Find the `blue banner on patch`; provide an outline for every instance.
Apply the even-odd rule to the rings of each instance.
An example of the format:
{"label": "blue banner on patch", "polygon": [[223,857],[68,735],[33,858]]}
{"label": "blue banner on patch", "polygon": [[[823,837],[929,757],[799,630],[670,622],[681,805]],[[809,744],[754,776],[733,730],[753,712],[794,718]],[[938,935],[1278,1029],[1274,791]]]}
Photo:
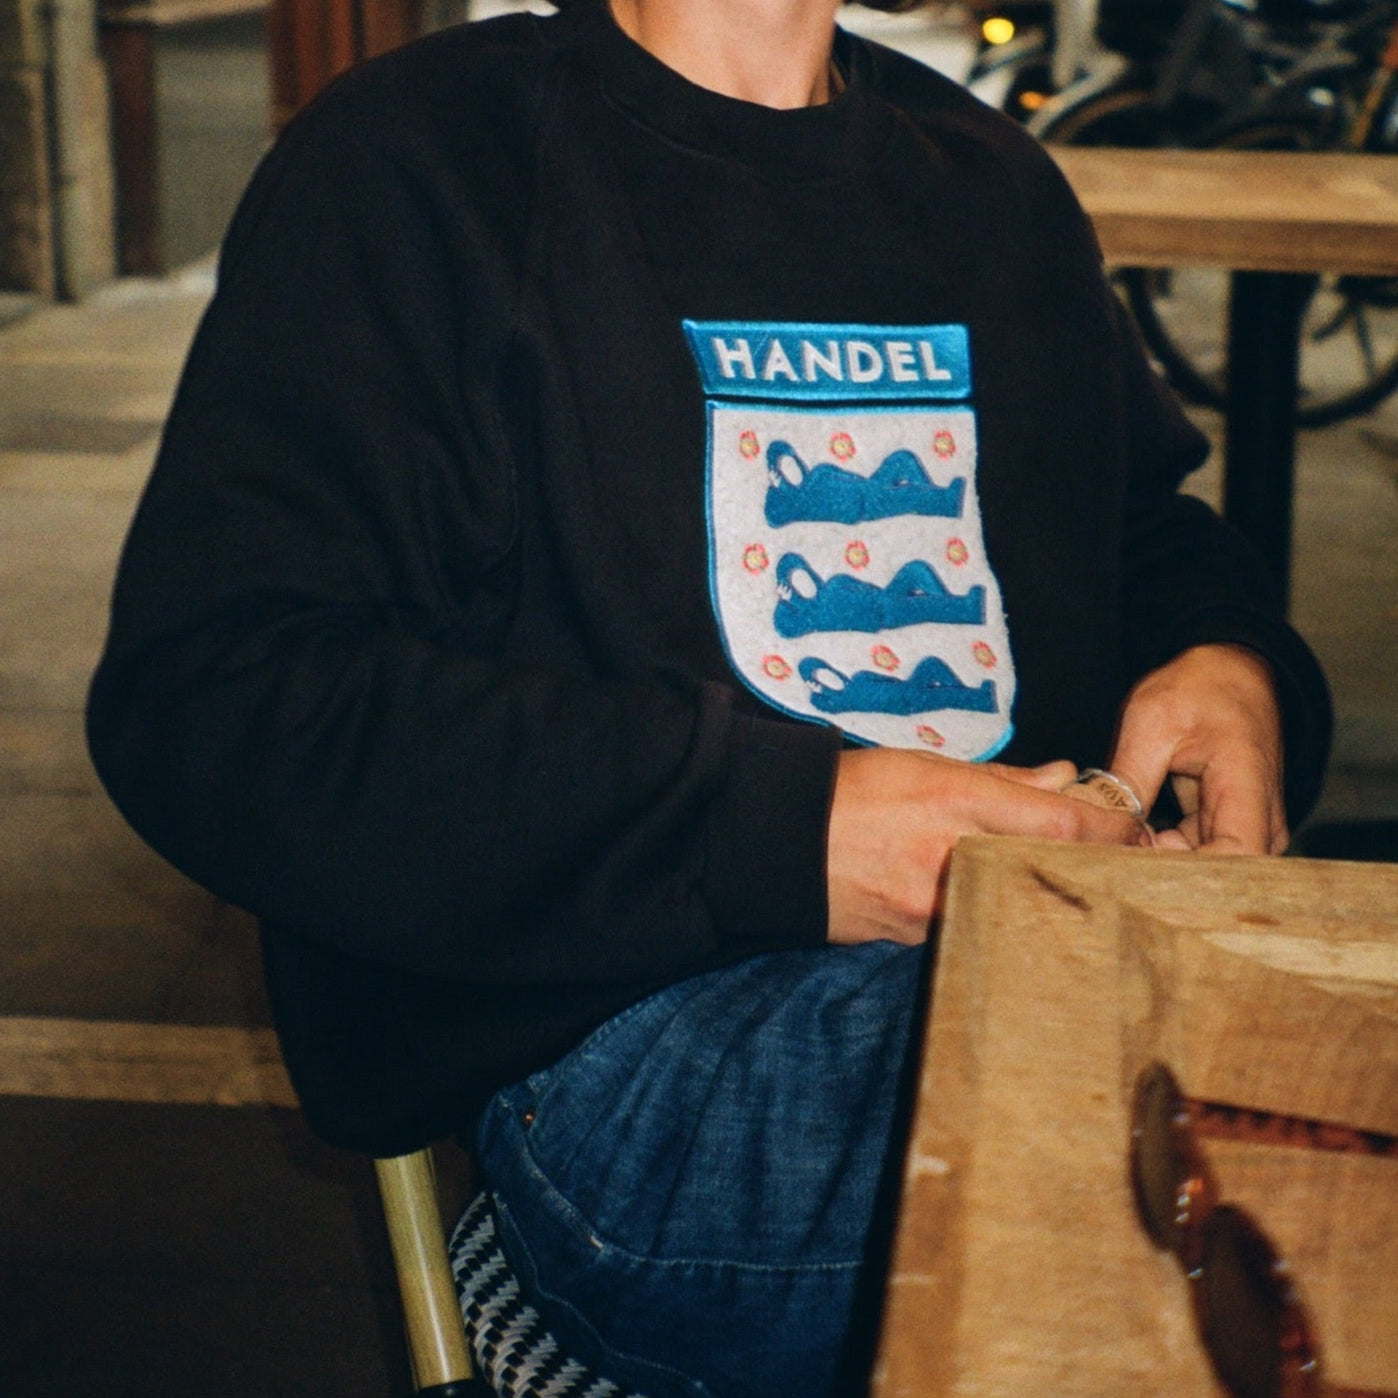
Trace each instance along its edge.
{"label": "blue banner on patch", "polygon": [[964,325],[945,325],[916,327],[747,322],[704,322],[687,320],[683,323],[708,397],[836,402],[840,401],[965,400],[972,394],[968,333]]}

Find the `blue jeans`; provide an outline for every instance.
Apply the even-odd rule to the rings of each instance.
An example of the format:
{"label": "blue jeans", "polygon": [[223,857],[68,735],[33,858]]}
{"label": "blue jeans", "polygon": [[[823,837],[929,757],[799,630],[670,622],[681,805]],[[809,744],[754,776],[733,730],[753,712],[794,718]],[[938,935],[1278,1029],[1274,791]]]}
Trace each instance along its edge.
{"label": "blue jeans", "polygon": [[620,1385],[650,1398],[844,1398],[861,1390],[871,1355],[901,1158],[927,957],[922,949],[876,944],[765,955],[670,987],[617,1015],[559,1063],[494,1096],[479,1127],[477,1151],[502,1247],[527,1297],[566,1351]]}

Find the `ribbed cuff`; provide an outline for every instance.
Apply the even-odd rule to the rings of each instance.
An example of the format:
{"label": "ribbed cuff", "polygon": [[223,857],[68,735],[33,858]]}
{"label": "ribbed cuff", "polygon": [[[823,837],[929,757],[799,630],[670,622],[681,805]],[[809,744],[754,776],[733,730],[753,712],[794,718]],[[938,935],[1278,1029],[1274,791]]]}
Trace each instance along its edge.
{"label": "ribbed cuff", "polygon": [[715,806],[708,840],[704,890],[723,943],[762,951],[819,945],[825,942],[828,916],[826,882],[826,834],[841,735],[834,727],[781,722],[734,712],[731,722],[726,786]]}

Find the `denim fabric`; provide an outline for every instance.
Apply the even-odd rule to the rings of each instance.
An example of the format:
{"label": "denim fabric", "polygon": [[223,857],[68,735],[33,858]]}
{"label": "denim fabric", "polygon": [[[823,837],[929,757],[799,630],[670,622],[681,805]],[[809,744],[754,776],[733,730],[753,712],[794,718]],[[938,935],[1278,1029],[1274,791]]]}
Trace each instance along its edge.
{"label": "denim fabric", "polygon": [[650,1398],[806,1398],[857,1393],[868,1357],[903,1137],[910,1043],[924,991],[925,951],[880,943],[768,955],[672,986],[609,1021],[559,1064],[495,1095],[483,1119],[476,1148],[494,1204],[501,1245],[525,1292],[565,1349],[606,1377]]}

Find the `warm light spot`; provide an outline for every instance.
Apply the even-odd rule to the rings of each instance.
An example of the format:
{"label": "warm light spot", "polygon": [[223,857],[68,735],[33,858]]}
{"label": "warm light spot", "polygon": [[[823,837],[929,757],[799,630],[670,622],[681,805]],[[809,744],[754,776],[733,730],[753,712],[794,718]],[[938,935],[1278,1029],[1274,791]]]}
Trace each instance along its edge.
{"label": "warm light spot", "polygon": [[986,42],[994,46],[1002,45],[1010,41],[1016,33],[1016,27],[1013,21],[1006,16],[996,15],[986,18],[983,22],[981,28],[982,35]]}

